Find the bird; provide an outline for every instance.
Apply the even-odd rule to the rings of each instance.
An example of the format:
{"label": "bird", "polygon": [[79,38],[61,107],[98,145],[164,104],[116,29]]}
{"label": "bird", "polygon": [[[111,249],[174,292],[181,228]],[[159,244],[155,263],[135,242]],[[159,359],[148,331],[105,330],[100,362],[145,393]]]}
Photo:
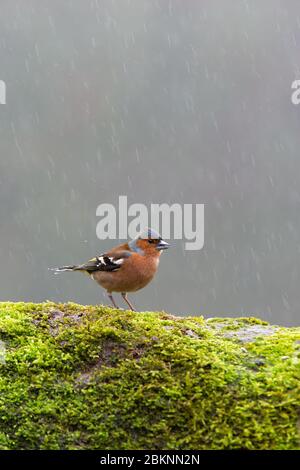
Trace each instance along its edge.
{"label": "bird", "polygon": [[135,292],[145,287],[154,277],[157,271],[161,254],[165,250],[169,248],[170,244],[163,240],[159,233],[151,228],[146,228],[135,238],[93,258],[83,264],[77,265],[65,266],[58,268],[54,268],[55,273],[66,272],[81,272],[87,274],[102,287],[106,290],[108,297],[115,308],[119,308],[114,300],[113,293],[121,293],[122,297],[131,310],[135,310],[127,295],[130,292]]}

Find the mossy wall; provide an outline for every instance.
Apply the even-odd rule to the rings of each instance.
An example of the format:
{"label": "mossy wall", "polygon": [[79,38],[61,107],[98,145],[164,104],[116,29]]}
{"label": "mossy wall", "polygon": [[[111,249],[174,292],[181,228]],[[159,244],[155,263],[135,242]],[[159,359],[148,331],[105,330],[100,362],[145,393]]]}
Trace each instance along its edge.
{"label": "mossy wall", "polygon": [[101,306],[97,307],[61,304],[0,303],[0,337],[5,347],[0,364],[0,449],[266,449],[299,449],[300,373],[300,328],[288,328],[274,327],[254,318],[220,319],[205,320],[201,317],[178,318],[164,313],[120,311]]}

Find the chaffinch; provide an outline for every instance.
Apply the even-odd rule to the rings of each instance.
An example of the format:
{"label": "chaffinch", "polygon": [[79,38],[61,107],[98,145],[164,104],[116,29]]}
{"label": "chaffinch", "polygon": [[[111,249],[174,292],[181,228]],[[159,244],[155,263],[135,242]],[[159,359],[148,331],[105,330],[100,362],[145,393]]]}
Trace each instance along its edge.
{"label": "chaffinch", "polygon": [[150,228],[144,231],[136,238],[126,243],[120,245],[90,260],[85,264],[61,267],[54,270],[55,272],[72,271],[77,271],[86,273],[101,286],[106,289],[108,295],[114,307],[118,308],[111,293],[116,292],[120,292],[123,298],[132,311],[134,309],[127,297],[127,293],[137,291],[145,287],[153,278],[158,268],[161,252],[171,246],[165,242],[157,232]]}

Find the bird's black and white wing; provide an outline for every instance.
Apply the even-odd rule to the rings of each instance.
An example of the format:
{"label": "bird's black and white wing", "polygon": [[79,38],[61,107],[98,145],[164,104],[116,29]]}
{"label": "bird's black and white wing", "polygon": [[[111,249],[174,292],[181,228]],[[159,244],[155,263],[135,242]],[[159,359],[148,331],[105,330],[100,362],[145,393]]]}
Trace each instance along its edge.
{"label": "bird's black and white wing", "polygon": [[97,271],[103,271],[112,272],[117,270],[121,267],[124,262],[131,254],[129,251],[121,251],[123,252],[109,253],[105,253],[93,258],[86,263],[79,265],[65,266],[54,270],[55,272],[74,271],[81,271],[86,273],[91,274]]}
{"label": "bird's black and white wing", "polygon": [[77,270],[85,271],[89,273],[92,273],[96,271],[114,271],[119,269],[124,262],[124,258],[120,257],[116,257],[105,254],[102,254],[90,260],[86,263],[77,267],[76,271]]}

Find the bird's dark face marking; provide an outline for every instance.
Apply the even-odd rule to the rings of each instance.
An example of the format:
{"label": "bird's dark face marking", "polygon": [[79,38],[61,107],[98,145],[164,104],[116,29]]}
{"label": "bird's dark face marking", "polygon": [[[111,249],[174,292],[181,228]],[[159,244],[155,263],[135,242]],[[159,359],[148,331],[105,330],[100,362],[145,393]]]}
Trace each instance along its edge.
{"label": "bird's dark face marking", "polygon": [[152,253],[166,249],[169,247],[169,244],[160,238],[148,238],[144,239],[140,238],[136,241],[136,244],[143,252]]}
{"label": "bird's dark face marking", "polygon": [[128,243],[130,248],[134,251],[143,255],[146,253],[144,252],[155,254],[157,255],[157,252],[161,252],[163,250],[167,249],[170,245],[162,239],[158,232],[150,228],[143,231],[136,239],[132,240]]}

